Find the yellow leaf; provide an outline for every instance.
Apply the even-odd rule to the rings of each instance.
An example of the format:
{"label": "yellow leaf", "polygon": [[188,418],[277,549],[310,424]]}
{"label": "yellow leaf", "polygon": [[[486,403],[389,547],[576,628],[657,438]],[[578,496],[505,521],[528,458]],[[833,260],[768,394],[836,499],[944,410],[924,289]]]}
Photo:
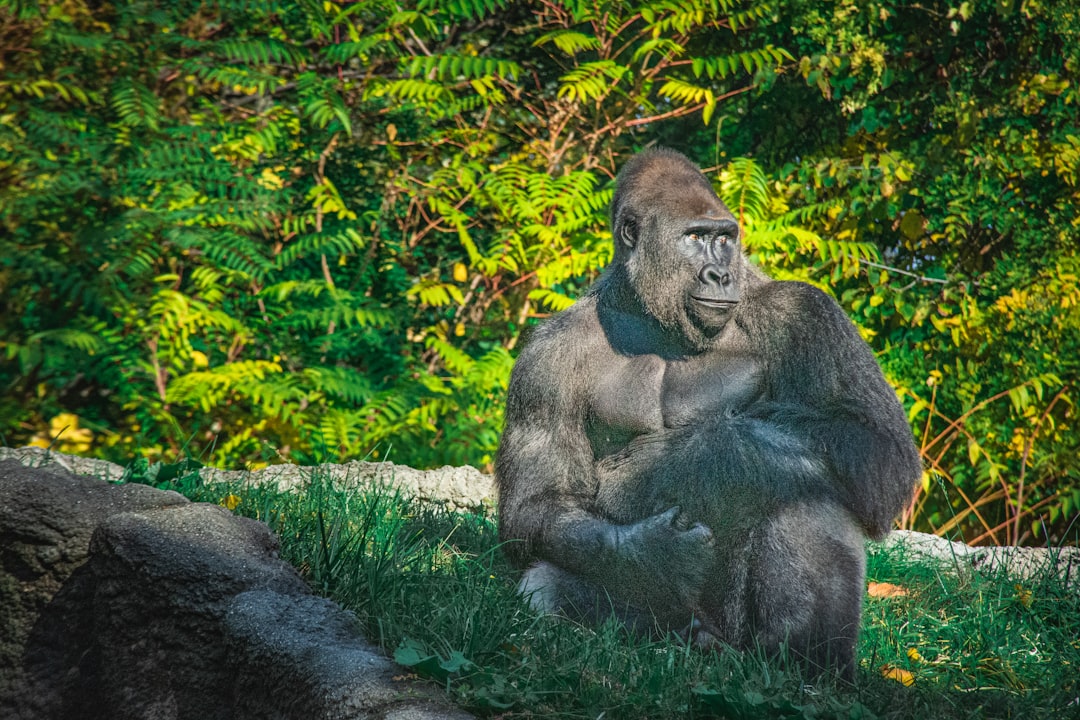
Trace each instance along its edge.
{"label": "yellow leaf", "polygon": [[459,262],[454,264],[453,271],[453,279],[457,282],[465,282],[468,278],[468,273],[467,268],[464,264]]}
{"label": "yellow leaf", "polygon": [[889,583],[870,582],[867,589],[868,595],[873,598],[905,597],[909,594],[903,587]]}
{"label": "yellow leaf", "polygon": [[881,668],[881,673],[884,678],[894,680],[901,683],[905,686],[912,686],[915,680],[914,675],[910,672],[904,669],[886,665]]}
{"label": "yellow leaf", "polygon": [[229,494],[219,503],[228,509],[228,510],[233,511],[241,504],[242,498],[234,494]]}
{"label": "yellow leaf", "polygon": [[397,134],[397,129],[395,124],[391,123],[386,126],[386,133],[388,138],[390,142],[394,142],[396,138]]}
{"label": "yellow leaf", "polygon": [[908,649],[907,654],[910,659],[915,662],[919,662],[923,659],[919,652],[917,648],[913,647]]}
{"label": "yellow leaf", "polygon": [[264,168],[257,182],[265,188],[273,190],[282,188],[284,184],[283,179],[270,168]]}
{"label": "yellow leaf", "polygon": [[208,359],[206,355],[200,351],[196,350],[192,352],[192,357],[195,367],[208,367]]}
{"label": "yellow leaf", "polygon": [[61,413],[50,420],[50,432],[55,437],[66,430],[77,430],[79,425],[79,417],[71,413]]}
{"label": "yellow leaf", "polygon": [[1014,587],[1016,594],[1015,596],[1018,602],[1025,607],[1030,607],[1033,601],[1033,594],[1032,590],[1024,588],[1021,584],[1016,584]]}
{"label": "yellow leaf", "polygon": [[455,327],[454,335],[460,337],[465,335],[466,329],[464,323],[458,322]]}

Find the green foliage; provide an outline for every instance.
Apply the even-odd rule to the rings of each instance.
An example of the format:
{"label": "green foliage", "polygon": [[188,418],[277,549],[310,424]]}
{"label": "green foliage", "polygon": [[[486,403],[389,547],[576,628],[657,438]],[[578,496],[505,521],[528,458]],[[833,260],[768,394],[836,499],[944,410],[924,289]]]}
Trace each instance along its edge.
{"label": "green foliage", "polygon": [[1078,89],[1080,15],[1072,2],[854,3],[849,0],[578,2],[461,1],[170,4],[0,1],[0,439],[49,445],[68,426],[70,447],[118,459],[140,454],[153,462],[183,451],[215,464],[262,463],[329,449],[343,457],[387,453],[413,466],[491,462],[500,427],[502,398],[518,341],[535,321],[569,306],[612,257],[606,215],[614,174],[629,154],[655,142],[679,148],[701,162],[743,224],[752,258],[776,278],[808,281],[837,296],[874,347],[907,404],[929,471],[904,524],[990,542],[1057,542],[1080,515],[1080,469],[1075,390],[1080,380],[1080,271]]}

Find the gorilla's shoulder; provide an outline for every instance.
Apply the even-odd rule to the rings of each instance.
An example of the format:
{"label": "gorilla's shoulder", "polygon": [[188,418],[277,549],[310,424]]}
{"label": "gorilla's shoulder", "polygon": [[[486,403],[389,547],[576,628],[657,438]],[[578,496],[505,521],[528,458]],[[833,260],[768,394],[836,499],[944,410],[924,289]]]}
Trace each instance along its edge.
{"label": "gorilla's shoulder", "polygon": [[806,318],[805,312],[817,317],[825,317],[839,313],[843,313],[836,301],[824,291],[808,283],[800,281],[786,281],[770,280],[754,288],[752,292],[753,303],[766,307],[774,311]]}
{"label": "gorilla's shoulder", "polygon": [[597,308],[597,298],[591,294],[586,294],[570,307],[547,319],[533,331],[529,343],[551,341],[563,343],[576,340],[583,341],[593,336],[601,328]]}
{"label": "gorilla's shoulder", "polygon": [[796,347],[802,353],[829,343],[841,348],[850,345],[857,333],[854,324],[834,299],[821,289],[802,281],[769,281],[753,290],[744,301],[739,323],[754,337],[772,347],[785,347],[785,353]]}
{"label": "gorilla's shoulder", "polygon": [[594,346],[599,338],[603,338],[597,307],[597,301],[595,295],[587,294],[570,307],[549,318],[530,332],[525,340],[521,355],[559,355],[561,360],[565,360]]}

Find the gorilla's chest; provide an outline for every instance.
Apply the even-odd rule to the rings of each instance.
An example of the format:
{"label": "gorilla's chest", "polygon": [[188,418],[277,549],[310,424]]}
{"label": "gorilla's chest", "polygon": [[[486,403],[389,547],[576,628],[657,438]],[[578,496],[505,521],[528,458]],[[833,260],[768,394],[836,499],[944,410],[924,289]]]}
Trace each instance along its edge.
{"label": "gorilla's chest", "polygon": [[711,353],[686,359],[666,360],[656,355],[614,356],[601,367],[590,394],[589,435],[596,456],[601,457],[620,448],[636,436],[662,429],[695,423],[718,414],[738,412],[760,397],[763,387],[762,365],[751,355],[732,351]]}

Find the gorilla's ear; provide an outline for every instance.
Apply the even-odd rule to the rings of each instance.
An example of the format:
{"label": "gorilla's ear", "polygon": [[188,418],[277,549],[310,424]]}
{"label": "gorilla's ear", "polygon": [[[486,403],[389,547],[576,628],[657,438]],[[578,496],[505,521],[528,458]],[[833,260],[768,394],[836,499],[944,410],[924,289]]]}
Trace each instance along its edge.
{"label": "gorilla's ear", "polygon": [[638,220],[635,216],[628,212],[624,212],[619,214],[615,229],[615,241],[629,248],[634,248],[638,241],[639,227]]}

